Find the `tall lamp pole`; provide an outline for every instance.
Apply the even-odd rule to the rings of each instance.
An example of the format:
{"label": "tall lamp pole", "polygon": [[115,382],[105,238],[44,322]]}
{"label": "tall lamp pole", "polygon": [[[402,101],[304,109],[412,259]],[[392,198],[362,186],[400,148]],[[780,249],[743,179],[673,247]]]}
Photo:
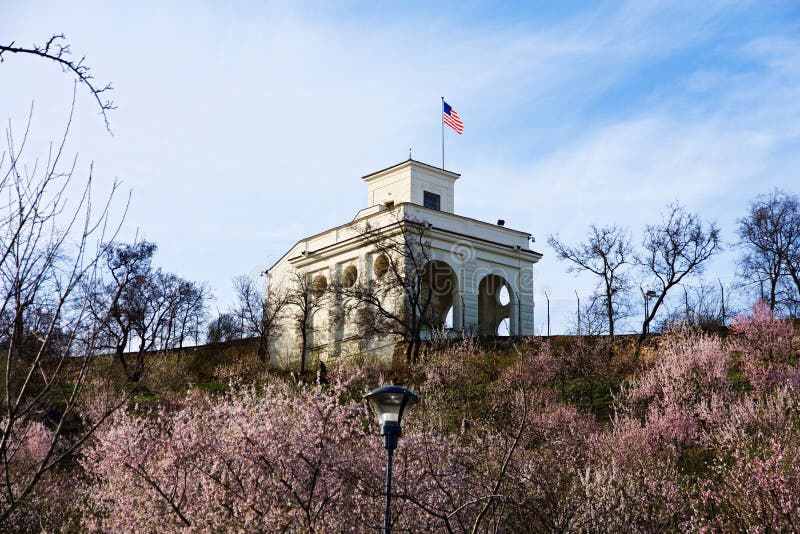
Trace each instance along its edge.
{"label": "tall lamp pole", "polygon": [[398,386],[383,386],[364,396],[371,404],[377,415],[378,422],[381,427],[381,435],[383,439],[383,445],[387,452],[386,487],[386,501],[384,517],[384,534],[391,534],[391,485],[393,452],[397,447],[401,431],[402,418],[406,407],[415,404],[419,401],[419,397],[409,390]]}
{"label": "tall lamp pole", "polygon": [[[649,317],[649,303],[650,299],[655,298],[659,295],[653,290],[648,290],[645,292],[644,288],[639,287],[643,294],[645,309],[645,315],[644,319],[645,323]],[[649,326],[648,324],[645,330],[645,334],[649,334]]]}

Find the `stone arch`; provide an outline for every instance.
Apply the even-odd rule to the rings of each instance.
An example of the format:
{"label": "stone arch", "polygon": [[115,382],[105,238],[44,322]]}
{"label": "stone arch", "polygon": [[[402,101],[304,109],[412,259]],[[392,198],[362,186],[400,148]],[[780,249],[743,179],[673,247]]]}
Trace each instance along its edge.
{"label": "stone arch", "polygon": [[509,325],[506,329],[511,330],[513,324],[511,310],[515,298],[513,289],[506,279],[496,274],[489,274],[480,281],[478,289],[478,327],[480,336],[498,336],[498,329],[502,323]]}
{"label": "stone arch", "polygon": [[448,314],[453,307],[458,285],[456,273],[448,263],[440,260],[432,260],[424,268],[421,283],[421,292],[423,303],[429,289],[431,290],[431,296],[427,320],[432,327],[439,328],[446,325]]}

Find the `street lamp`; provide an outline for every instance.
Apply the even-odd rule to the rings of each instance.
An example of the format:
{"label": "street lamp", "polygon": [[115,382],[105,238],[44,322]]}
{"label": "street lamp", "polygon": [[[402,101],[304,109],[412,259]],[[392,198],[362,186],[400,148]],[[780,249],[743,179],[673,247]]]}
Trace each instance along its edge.
{"label": "street lamp", "polygon": [[398,439],[401,435],[401,428],[402,420],[406,407],[415,404],[419,401],[419,397],[409,390],[398,386],[383,386],[364,396],[370,403],[376,412],[378,421],[381,427],[381,435],[383,439],[383,445],[387,452],[386,489],[386,503],[384,519],[384,534],[391,534],[391,515],[390,511],[391,501],[391,485],[393,452],[398,443]]}
{"label": "street lamp", "polygon": [[[644,320],[646,324],[649,316],[649,303],[650,299],[655,298],[659,295],[652,289],[646,291],[640,287],[644,298],[645,310],[645,318]],[[649,324],[648,327],[645,331],[645,333],[649,333]]]}

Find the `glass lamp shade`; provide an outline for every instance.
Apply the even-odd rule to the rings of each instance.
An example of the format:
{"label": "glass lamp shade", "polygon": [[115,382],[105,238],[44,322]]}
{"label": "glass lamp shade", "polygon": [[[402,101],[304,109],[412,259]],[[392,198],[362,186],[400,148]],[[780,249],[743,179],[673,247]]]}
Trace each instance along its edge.
{"label": "glass lamp shade", "polygon": [[383,386],[364,396],[370,403],[374,409],[377,415],[379,425],[383,427],[386,423],[400,425],[406,407],[415,404],[419,401],[419,397],[409,390],[398,386]]}

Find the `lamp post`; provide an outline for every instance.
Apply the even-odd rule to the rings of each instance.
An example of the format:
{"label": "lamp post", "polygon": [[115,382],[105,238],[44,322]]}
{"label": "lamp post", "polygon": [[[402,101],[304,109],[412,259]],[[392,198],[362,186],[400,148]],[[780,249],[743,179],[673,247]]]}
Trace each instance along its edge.
{"label": "lamp post", "polygon": [[401,431],[402,418],[406,407],[417,403],[420,399],[417,395],[407,389],[397,386],[383,386],[364,396],[370,403],[375,410],[383,439],[383,445],[387,452],[386,489],[386,502],[384,518],[384,534],[391,534],[391,485],[393,452],[397,446]]}
{"label": "lamp post", "polygon": [[[643,294],[645,309],[645,316],[644,320],[646,324],[649,314],[649,303],[650,299],[655,298],[659,295],[653,290],[648,290],[645,292],[644,288],[639,287]],[[649,333],[649,325],[645,332],[646,334]]]}

